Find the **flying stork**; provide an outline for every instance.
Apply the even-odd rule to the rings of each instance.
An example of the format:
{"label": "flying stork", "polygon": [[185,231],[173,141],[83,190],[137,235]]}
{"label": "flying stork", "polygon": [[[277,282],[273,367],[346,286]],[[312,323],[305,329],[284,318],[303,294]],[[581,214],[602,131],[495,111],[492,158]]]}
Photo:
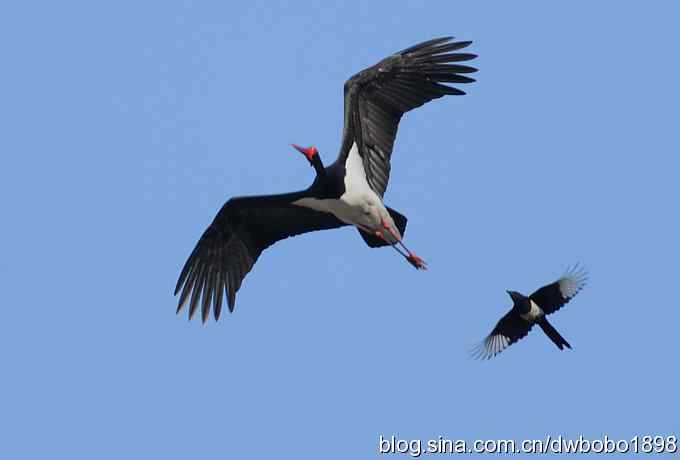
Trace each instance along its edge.
{"label": "flying stork", "polygon": [[465,92],[444,83],[470,83],[475,80],[465,75],[477,71],[472,67],[456,63],[474,59],[476,54],[453,52],[471,45],[470,41],[451,41],[454,37],[444,37],[423,42],[396,53],[351,77],[344,85],[344,127],[340,152],[335,162],[325,168],[316,148],[292,145],[306,157],[317,174],[313,182],[306,190],[282,194],[231,198],[224,204],[203,234],[183,267],[176,285],[175,295],[179,294],[177,313],[189,301],[189,321],[201,304],[202,322],[207,322],[212,304],[215,321],[219,319],[224,293],[230,311],[234,310],[236,293],[263,250],[280,240],[303,233],[354,225],[369,247],[393,246],[415,269],[426,269],[426,263],[401,242],[408,219],[400,213],[384,205],[383,200],[390,173],[390,159],[399,122],[403,114],[428,102],[446,95],[463,95]]}

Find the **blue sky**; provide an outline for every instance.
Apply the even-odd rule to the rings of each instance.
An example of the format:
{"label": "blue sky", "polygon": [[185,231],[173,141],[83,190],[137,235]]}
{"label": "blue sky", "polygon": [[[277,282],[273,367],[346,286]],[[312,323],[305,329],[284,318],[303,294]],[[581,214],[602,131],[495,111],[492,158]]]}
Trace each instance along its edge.
{"label": "blue sky", "polygon": [[[3,213],[0,268],[4,313],[0,326],[3,372],[0,381],[0,458],[231,458],[365,459],[376,458],[379,435],[404,438],[520,439],[553,435],[628,438],[637,434],[680,434],[677,394],[678,220],[678,7],[672,2],[426,2],[261,2],[107,2],[17,2],[0,7],[0,124],[0,197]],[[431,264],[429,272],[417,272],[389,249],[369,250],[351,228],[291,238],[264,253],[238,293],[236,312],[206,326],[175,316],[174,282],[187,255],[220,206],[229,196],[297,190],[310,184],[314,171],[288,144],[317,145],[326,163],[336,158],[341,134],[342,85],[349,76],[392,52],[432,37],[449,35],[474,40],[480,71],[467,96],[435,101],[401,120],[386,203],[410,217],[405,242]],[[538,330],[489,363],[471,360],[466,351],[486,334],[511,305],[505,289],[527,292],[555,279],[576,260],[590,268],[591,285],[550,319],[575,349],[561,353]]]}

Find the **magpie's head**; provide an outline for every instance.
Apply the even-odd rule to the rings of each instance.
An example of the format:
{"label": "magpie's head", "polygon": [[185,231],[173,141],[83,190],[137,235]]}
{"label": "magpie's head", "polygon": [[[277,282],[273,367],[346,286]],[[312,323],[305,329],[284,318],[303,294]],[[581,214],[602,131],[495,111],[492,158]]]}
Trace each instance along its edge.
{"label": "magpie's head", "polygon": [[506,291],[509,295],[515,304],[521,304],[526,300],[525,296],[516,291]]}

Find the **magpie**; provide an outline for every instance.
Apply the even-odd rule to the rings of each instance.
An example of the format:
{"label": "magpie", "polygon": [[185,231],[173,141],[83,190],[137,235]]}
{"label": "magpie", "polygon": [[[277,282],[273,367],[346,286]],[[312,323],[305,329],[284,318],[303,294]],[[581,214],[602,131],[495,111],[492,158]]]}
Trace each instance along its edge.
{"label": "magpie", "polygon": [[567,269],[565,274],[555,282],[542,287],[527,297],[516,291],[507,291],[513,302],[513,308],[501,318],[488,336],[471,351],[472,356],[482,360],[492,358],[514,343],[526,336],[535,324],[538,324],[545,333],[561,351],[564,347],[571,348],[571,346],[547,320],[546,316],[556,311],[571,300],[585,286],[588,279],[586,270],[577,263],[574,267]]}

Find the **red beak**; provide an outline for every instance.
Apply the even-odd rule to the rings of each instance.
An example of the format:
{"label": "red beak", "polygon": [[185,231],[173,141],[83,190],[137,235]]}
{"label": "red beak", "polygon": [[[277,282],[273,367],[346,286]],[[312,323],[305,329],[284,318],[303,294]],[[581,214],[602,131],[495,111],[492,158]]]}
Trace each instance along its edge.
{"label": "red beak", "polygon": [[295,144],[292,144],[293,147],[301,153],[311,162],[313,158],[318,152],[316,148],[317,147],[312,146],[308,148],[304,148]]}

